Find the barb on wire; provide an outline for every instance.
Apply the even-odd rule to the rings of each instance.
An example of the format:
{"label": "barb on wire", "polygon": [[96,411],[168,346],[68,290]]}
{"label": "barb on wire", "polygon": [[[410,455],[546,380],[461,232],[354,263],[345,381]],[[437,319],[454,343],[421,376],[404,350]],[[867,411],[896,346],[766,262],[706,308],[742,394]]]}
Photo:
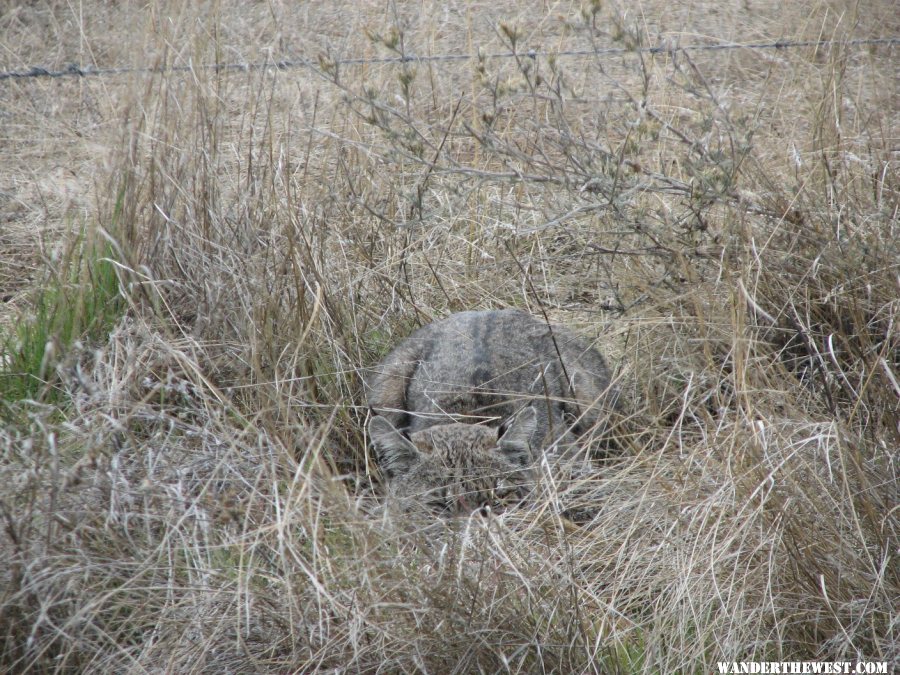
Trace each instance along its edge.
{"label": "barb on wire", "polygon": [[[838,44],[843,46],[892,45],[900,44],[900,37],[882,37],[846,41],[826,39],[821,40],[760,42],[752,43],[724,43],[700,45],[673,46],[667,45],[634,48],[618,47],[579,50],[510,52],[493,53],[485,55],[489,59],[524,57],[534,58],[551,56],[560,57],[609,56],[644,53],[651,54],[673,54],[678,52],[750,49],[783,49],[803,47],[818,47]],[[216,72],[237,71],[241,72],[274,69],[283,70],[304,67],[315,67],[312,61],[305,59],[292,59],[251,63],[216,63],[212,64],[145,67],[105,67],[83,66],[73,63],[58,71],[36,65],[21,71],[0,71],[0,80],[13,79],[103,76],[126,74],[156,74],[193,71],[202,69]],[[475,54],[445,54],[421,56],[411,55],[388,57],[334,59],[336,65],[352,65],[463,61],[477,58]]]}

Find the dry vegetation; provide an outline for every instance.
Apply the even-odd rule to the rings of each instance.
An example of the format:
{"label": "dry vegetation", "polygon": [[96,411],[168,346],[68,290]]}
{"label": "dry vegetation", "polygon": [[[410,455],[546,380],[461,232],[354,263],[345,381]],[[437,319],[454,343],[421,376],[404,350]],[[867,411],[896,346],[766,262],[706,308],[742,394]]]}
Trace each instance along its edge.
{"label": "dry vegetation", "polygon": [[[0,8],[3,71],[38,65],[197,66],[188,71],[0,81],[0,276],[6,344],[0,383],[0,669],[13,671],[180,672],[712,672],[718,660],[868,659],[900,665],[900,223],[898,45],[846,45],[841,41],[900,34],[894,3],[656,2],[192,3],[69,3],[45,0]],[[617,448],[580,482],[547,486],[535,504],[497,517],[462,520],[437,536],[382,516],[378,470],[365,448],[361,376],[409,329],[461,308],[520,307],[571,325],[608,353],[628,402],[614,434]],[[527,52],[764,40],[836,40],[825,47],[530,58]],[[305,68],[215,71],[201,63],[307,59]],[[468,60],[348,64],[340,58],[468,53]],[[559,515],[568,508],[586,515],[576,524]],[[477,58],[515,50],[516,58]]]}

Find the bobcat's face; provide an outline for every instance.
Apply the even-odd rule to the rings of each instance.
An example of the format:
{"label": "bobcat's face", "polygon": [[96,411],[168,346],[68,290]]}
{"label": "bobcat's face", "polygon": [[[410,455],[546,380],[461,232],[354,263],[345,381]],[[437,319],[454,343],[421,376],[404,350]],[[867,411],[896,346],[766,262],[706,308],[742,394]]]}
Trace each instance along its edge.
{"label": "bobcat's face", "polygon": [[516,496],[524,468],[507,458],[498,448],[497,429],[458,423],[437,426],[412,434],[410,440],[420,452],[420,457],[407,471],[392,478],[390,485],[392,496],[407,503],[413,500],[437,513],[466,515],[488,506],[496,508],[502,501]]}
{"label": "bobcat's face", "polygon": [[369,434],[378,452],[380,462],[389,479],[389,494],[407,511],[426,509],[442,515],[468,515],[487,506],[495,509],[512,500],[518,501],[524,496],[530,477],[531,454],[527,441],[534,429],[535,417],[533,409],[527,407],[506,430],[460,423],[438,425],[406,436],[396,429],[384,417],[376,416],[369,423]]}

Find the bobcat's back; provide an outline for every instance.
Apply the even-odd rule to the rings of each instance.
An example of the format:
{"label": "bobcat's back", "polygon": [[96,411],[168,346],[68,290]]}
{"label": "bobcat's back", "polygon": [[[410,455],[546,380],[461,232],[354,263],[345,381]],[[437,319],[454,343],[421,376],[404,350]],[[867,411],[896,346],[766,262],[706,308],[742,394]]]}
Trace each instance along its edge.
{"label": "bobcat's back", "polygon": [[518,310],[460,312],[421,328],[407,338],[378,366],[369,386],[369,404],[375,413],[385,416],[394,427],[407,429],[411,433],[453,421],[487,423],[496,426],[530,403],[537,413],[537,422],[531,447],[542,449],[570,428],[578,435],[600,424],[605,410],[615,406],[617,395],[610,383],[609,371],[602,356],[565,327],[548,325]]}

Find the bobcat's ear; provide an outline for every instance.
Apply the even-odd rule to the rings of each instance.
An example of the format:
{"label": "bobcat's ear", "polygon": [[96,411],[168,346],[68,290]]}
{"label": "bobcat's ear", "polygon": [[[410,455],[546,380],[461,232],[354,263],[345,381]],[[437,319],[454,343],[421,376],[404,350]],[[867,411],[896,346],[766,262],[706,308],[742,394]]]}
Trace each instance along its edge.
{"label": "bobcat's ear", "polygon": [[498,444],[502,454],[513,463],[523,467],[529,465],[532,459],[530,447],[532,437],[537,425],[536,412],[532,406],[528,406],[501,426]]}
{"label": "bobcat's ear", "polygon": [[574,370],[571,375],[570,384],[572,399],[563,402],[563,409],[567,416],[578,421],[573,425],[573,430],[576,435],[581,435],[597,427],[603,413],[619,409],[620,403],[620,393],[617,387],[606,377],[593,376],[582,371]]}
{"label": "bobcat's ear", "polygon": [[369,436],[377,452],[379,464],[389,478],[408,472],[415,463],[421,458],[421,454],[412,442],[392,425],[385,417],[379,415],[371,418],[367,427]]}

